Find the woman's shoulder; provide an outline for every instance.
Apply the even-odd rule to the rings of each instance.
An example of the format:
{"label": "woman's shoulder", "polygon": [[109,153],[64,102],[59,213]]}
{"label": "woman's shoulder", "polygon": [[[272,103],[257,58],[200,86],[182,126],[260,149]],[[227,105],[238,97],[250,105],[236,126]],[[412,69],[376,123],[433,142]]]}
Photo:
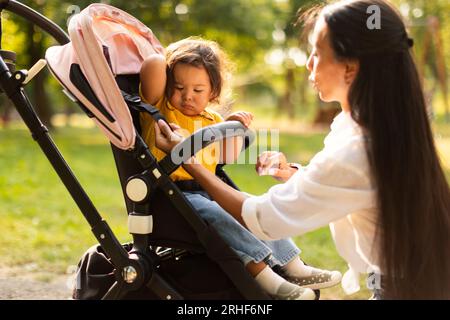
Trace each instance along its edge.
{"label": "woman's shoulder", "polygon": [[324,148],[318,153],[314,157],[310,162],[308,168],[313,170],[315,175],[325,180],[334,179],[340,180],[341,179],[346,180],[362,179],[368,184],[370,180],[370,168],[365,139],[363,135],[354,134],[339,137],[342,139],[331,139],[326,142]]}
{"label": "woman's shoulder", "polygon": [[330,140],[326,141],[325,145],[323,149],[319,154],[327,161],[343,165],[348,164],[358,166],[366,166],[367,162],[367,145],[365,137],[362,135],[351,135],[340,139]]}
{"label": "woman's shoulder", "polygon": [[332,133],[335,132],[345,132],[349,133],[350,132],[357,135],[362,133],[362,129],[360,125],[354,120],[350,112],[342,111],[334,118],[331,124],[330,128]]}

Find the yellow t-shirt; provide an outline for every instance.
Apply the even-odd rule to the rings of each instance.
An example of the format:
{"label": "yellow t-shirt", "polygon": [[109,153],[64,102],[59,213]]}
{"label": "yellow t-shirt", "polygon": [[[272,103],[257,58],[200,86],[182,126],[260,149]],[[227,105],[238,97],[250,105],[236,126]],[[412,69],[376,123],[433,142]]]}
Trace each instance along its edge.
{"label": "yellow t-shirt", "polygon": [[[184,137],[188,137],[194,132],[203,127],[223,122],[223,118],[216,112],[207,107],[200,115],[194,116],[189,116],[185,115],[171,105],[167,98],[163,97],[157,102],[155,106],[166,119],[170,123],[174,123],[178,125],[182,128],[181,132]],[[149,114],[141,113],[140,120],[142,131],[142,137],[147,144],[151,151],[158,161],[167,155],[155,146],[155,139],[154,120]],[[215,174],[219,154],[218,143],[214,143],[196,153],[196,159],[206,168]],[[171,174],[171,179],[175,181],[182,180],[192,180],[192,177],[181,167]]]}

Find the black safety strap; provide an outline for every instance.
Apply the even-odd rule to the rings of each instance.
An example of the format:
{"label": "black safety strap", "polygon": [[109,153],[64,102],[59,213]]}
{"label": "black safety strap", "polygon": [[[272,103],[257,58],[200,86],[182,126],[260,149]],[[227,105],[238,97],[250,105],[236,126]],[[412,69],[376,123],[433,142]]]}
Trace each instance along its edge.
{"label": "black safety strap", "polygon": [[150,115],[156,122],[160,119],[166,121],[166,120],[156,107],[153,106],[142,101],[141,97],[138,95],[134,94],[129,94],[121,90],[122,95],[128,106],[132,109],[140,113],[144,112]]}

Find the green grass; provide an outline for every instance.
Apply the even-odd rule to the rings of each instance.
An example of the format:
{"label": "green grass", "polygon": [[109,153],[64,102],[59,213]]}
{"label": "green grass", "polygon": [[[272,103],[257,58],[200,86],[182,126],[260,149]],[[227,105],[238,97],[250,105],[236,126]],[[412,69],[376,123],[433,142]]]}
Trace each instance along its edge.
{"label": "green grass", "polygon": [[[68,267],[77,263],[80,256],[87,248],[97,242],[80,212],[40,149],[25,128],[20,126],[0,131],[0,266],[9,266],[34,264],[42,270],[60,273],[65,272]],[[65,128],[54,131],[51,135],[77,177],[99,211],[122,242],[130,240],[126,225],[126,216],[121,189],[109,145],[98,129],[85,129]],[[315,266],[346,272],[346,264],[336,251],[328,227],[325,227],[294,239],[303,251],[302,258],[308,263]],[[325,133],[313,134],[281,134],[279,138],[281,151],[286,153],[290,161],[306,164],[316,152],[322,148]],[[253,165],[228,165],[226,170],[241,189],[252,194],[261,194],[277,181],[269,177],[257,177]],[[438,119],[434,127],[439,145],[442,152],[446,173],[450,180],[450,129],[449,125]],[[366,299],[370,295],[361,279],[362,290],[353,296],[345,296],[340,286],[322,291],[322,297],[341,299]]]}
{"label": "green grass", "polygon": [[[0,265],[20,265],[37,262],[39,268],[57,272],[64,272],[68,266],[76,263],[83,251],[97,242],[83,216],[36,143],[32,140],[28,131],[21,129],[0,130],[0,200],[1,204],[0,217]],[[106,141],[97,130],[75,129],[58,130],[52,136],[81,183],[101,214],[110,224],[121,240],[129,239],[126,229],[126,216],[123,204],[123,199],[109,146]]]}

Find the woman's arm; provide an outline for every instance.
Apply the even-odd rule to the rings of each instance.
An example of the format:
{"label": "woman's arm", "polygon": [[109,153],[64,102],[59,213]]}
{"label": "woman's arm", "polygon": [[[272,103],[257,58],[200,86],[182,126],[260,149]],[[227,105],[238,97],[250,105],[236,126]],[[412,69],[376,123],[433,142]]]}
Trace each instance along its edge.
{"label": "woman's arm", "polygon": [[163,97],[167,80],[166,75],[166,61],[164,57],[160,54],[152,54],[143,62],[140,73],[141,89],[141,93],[146,102],[154,105]]}
{"label": "woman's arm", "polygon": [[[221,206],[259,238],[265,240],[274,240],[304,233],[326,225],[334,221],[338,221],[350,213],[376,208],[376,192],[371,183],[369,164],[366,157],[365,143],[362,138],[357,137],[342,141],[343,146],[337,150],[333,148],[321,150],[310,162],[306,170],[300,170],[286,182],[273,186],[263,195],[250,197],[230,187],[206,169],[197,164],[185,164],[185,168],[216,201]],[[181,141],[181,137],[171,130],[161,119],[155,127],[156,133],[156,146],[167,153],[177,144]]]}

